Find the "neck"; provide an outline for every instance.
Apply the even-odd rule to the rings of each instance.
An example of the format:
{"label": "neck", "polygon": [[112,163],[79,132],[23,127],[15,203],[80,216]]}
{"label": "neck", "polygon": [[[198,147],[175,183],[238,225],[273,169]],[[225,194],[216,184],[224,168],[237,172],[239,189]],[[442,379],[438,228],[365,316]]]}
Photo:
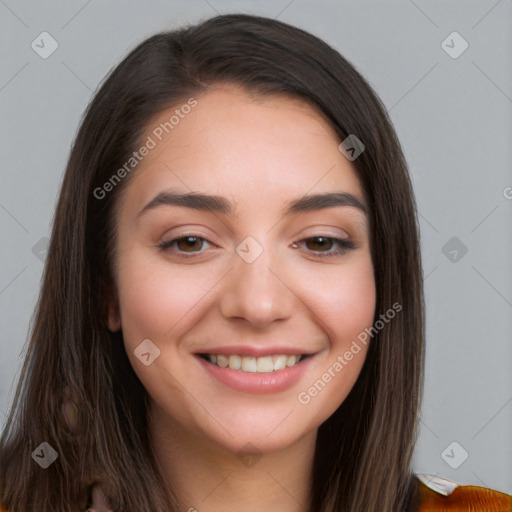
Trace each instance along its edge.
{"label": "neck", "polygon": [[246,512],[276,511],[283,512],[303,512],[309,509],[311,489],[313,461],[317,430],[313,431],[292,445],[282,450],[269,453],[260,453],[255,449],[255,453],[242,455],[231,452],[215,442],[198,435],[170,421],[159,408],[154,408],[149,416],[149,428],[153,450],[159,466],[172,494],[178,499],[180,510],[191,512],[231,512],[236,509]]}

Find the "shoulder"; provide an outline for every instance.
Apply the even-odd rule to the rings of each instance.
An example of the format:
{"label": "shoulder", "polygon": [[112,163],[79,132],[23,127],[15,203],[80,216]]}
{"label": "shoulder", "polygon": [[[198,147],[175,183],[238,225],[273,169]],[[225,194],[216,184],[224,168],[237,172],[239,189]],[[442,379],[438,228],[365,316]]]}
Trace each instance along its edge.
{"label": "shoulder", "polygon": [[512,512],[512,495],[504,493],[484,487],[469,485],[461,485],[449,480],[430,475],[415,475],[419,481],[419,491],[420,503],[418,512]]}

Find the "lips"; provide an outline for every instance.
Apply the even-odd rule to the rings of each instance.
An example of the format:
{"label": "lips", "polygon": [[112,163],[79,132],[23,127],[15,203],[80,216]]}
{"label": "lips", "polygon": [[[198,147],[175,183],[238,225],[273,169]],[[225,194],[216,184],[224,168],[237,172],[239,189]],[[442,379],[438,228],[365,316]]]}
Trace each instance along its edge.
{"label": "lips", "polygon": [[206,374],[223,384],[238,391],[261,394],[280,392],[296,384],[306,370],[314,354],[299,348],[276,346],[263,348],[246,345],[242,346],[216,347],[195,354]]}
{"label": "lips", "polygon": [[304,350],[287,346],[276,346],[256,347],[248,345],[235,346],[212,348],[198,354],[209,362],[222,368],[229,368],[250,373],[268,373],[282,370],[288,367],[292,367],[308,356],[313,355]]}

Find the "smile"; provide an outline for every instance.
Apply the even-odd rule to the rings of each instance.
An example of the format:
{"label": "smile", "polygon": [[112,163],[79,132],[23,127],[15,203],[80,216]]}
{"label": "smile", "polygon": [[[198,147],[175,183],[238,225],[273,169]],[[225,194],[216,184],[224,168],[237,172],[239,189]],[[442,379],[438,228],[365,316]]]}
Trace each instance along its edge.
{"label": "smile", "polygon": [[[265,349],[267,353],[255,354],[256,350],[245,347],[231,348],[235,353],[225,354],[221,349],[207,353],[196,353],[196,358],[203,370],[205,375],[224,386],[240,392],[255,394],[261,394],[278,393],[286,390],[297,384],[309,367],[314,359],[314,354],[283,354],[277,347],[273,354],[269,348]],[[251,355],[246,352],[253,352]]]}
{"label": "smile", "polygon": [[283,354],[269,355],[261,357],[243,356],[239,355],[211,354],[205,354],[201,356],[214,365],[224,368],[229,368],[234,370],[238,370],[249,373],[269,373],[278,371],[295,366],[303,359],[304,355],[287,355]]}

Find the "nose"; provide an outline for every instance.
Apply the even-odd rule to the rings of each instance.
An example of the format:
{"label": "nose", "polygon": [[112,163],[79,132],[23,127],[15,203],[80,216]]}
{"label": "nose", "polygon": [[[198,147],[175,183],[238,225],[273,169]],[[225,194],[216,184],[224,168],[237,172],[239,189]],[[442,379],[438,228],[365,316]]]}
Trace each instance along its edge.
{"label": "nose", "polygon": [[224,317],[233,319],[238,318],[243,319],[255,326],[263,327],[277,320],[284,320],[290,317],[297,297],[290,288],[292,285],[284,274],[282,264],[280,267],[267,248],[256,260],[249,263],[235,253],[234,260],[234,268],[226,277],[225,287],[222,291],[221,310]]}

